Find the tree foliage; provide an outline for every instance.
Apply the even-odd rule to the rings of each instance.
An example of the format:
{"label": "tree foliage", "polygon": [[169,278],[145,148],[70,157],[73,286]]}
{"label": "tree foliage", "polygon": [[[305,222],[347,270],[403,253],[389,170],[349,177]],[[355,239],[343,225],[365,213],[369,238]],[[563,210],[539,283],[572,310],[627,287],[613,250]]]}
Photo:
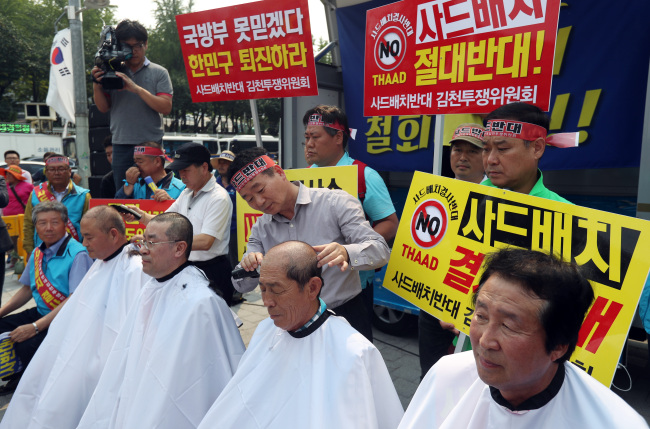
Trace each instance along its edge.
{"label": "tree foliage", "polygon": [[[54,23],[68,4],[68,0],[0,0],[0,111],[0,121],[15,121],[19,102],[43,102],[47,94],[50,68],[49,55],[54,34]],[[147,56],[150,60],[168,69],[174,90],[172,113],[166,117],[167,131],[212,133],[216,134],[231,133],[253,133],[253,125],[249,100],[244,100],[208,103],[192,103],[175,16],[193,11],[193,0],[155,0],[156,27],[147,29],[149,38]],[[104,9],[83,11],[83,32],[86,73],[93,67],[103,21],[108,25],[115,25],[113,10],[109,7]],[[282,99],[256,100],[262,132],[277,135],[282,108]],[[59,30],[68,27],[67,17],[63,16],[58,25]],[[92,95],[92,85],[87,75],[87,93]]]}
{"label": "tree foliage", "polygon": [[[50,68],[49,55],[55,31],[54,23],[62,14],[68,4],[68,0],[1,0],[0,5],[0,72],[0,120],[13,122],[20,107],[15,103],[22,102],[43,102],[47,96]],[[83,25],[85,56],[88,72],[91,67],[102,26],[102,17],[108,21],[112,20],[112,11],[108,9],[84,12]],[[58,23],[59,30],[68,26],[65,15]]]}

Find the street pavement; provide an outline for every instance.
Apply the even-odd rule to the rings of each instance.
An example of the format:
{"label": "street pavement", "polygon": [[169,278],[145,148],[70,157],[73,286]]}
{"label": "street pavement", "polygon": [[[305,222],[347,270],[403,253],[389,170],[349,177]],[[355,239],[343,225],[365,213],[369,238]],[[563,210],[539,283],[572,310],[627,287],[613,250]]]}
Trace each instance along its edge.
{"label": "street pavement", "polygon": [[[418,349],[417,333],[404,337],[396,337],[373,329],[375,347],[379,349],[383,357],[403,406],[406,409],[419,384],[420,373]],[[648,359],[648,343],[639,341],[629,340],[627,348],[627,370],[630,376],[622,369],[618,370],[613,384],[619,389],[612,387],[613,391],[618,394],[642,415],[650,423],[650,363]],[[243,322],[240,332],[245,344],[249,343],[253,333],[259,322],[269,316],[262,302],[260,293],[258,289],[244,295],[245,301],[231,308]],[[17,280],[17,276],[7,271],[5,277],[5,284],[2,296],[2,303],[6,302],[21,286]],[[0,421],[4,414],[12,395],[0,396]],[[32,301],[23,308],[28,308],[34,305]],[[618,389],[628,390],[624,392]]]}

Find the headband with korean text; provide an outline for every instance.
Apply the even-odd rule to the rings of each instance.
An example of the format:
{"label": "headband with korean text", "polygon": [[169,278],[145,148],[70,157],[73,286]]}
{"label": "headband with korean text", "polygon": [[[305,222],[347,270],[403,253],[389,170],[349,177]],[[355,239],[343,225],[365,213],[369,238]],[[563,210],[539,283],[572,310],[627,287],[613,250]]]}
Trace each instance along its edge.
{"label": "headband with korean text", "polygon": [[347,134],[350,138],[355,139],[356,133],[356,129],[350,128],[346,130],[343,125],[336,121],[332,123],[327,123],[323,121],[322,115],[315,113],[310,116],[306,126],[312,125],[317,126],[321,126],[331,128],[335,130],[341,131]]}
{"label": "headband with korean text", "polygon": [[68,165],[69,165],[69,161],[68,157],[54,156],[56,157],[51,157],[46,160],[45,162],[46,166],[52,164],[57,164],[62,163]]}
{"label": "headband with korean text", "polygon": [[577,147],[579,143],[579,133],[558,133],[547,137],[547,133],[544,127],[534,124],[510,120],[495,119],[487,121],[484,137],[495,136],[511,137],[522,139],[528,141],[533,141],[539,138],[545,139],[546,144],[562,148]]}
{"label": "headband with korean text", "polygon": [[275,166],[275,162],[271,158],[266,155],[262,155],[251,162],[239,170],[231,179],[231,183],[235,188],[237,192],[240,192],[247,183],[254,179],[257,175],[266,170]]}
{"label": "headband with korean text", "polygon": [[157,148],[145,146],[135,146],[134,149],[134,155],[159,156],[162,157],[166,156],[163,150],[158,148]]}

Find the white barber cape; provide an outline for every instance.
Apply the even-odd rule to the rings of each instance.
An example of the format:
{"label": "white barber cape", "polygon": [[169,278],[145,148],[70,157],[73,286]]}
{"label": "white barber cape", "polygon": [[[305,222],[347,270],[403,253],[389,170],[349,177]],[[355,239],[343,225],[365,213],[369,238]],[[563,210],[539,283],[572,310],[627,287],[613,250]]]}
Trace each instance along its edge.
{"label": "white barber cape", "polygon": [[513,428],[539,429],[546,428],[602,428],[613,429],[648,428],[646,421],[621,398],[573,364],[565,363],[565,378],[557,394],[544,405],[537,409],[520,411],[511,411],[500,405],[492,398],[490,388],[478,377],[473,351],[442,357],[426,375],[415,394],[398,429],[415,428],[467,428],[471,429],[484,428],[492,428],[496,429]]}
{"label": "white barber cape", "polygon": [[99,378],[110,350],[131,306],[144,284],[150,277],[143,273],[140,255],[130,256],[128,252],[133,246],[127,245],[111,258],[106,260],[96,260],[50,326],[46,337],[23,375],[0,425],[1,428],[42,429],[64,429],[76,427],[88,403]]}
{"label": "white barber cape", "polygon": [[186,264],[161,280],[152,279],[145,284],[113,346],[98,384],[78,427],[83,428],[146,429],[172,429],[195,428],[232,376],[244,351],[244,345],[229,308],[224,301],[208,288],[208,281],[202,272],[195,267]]}
{"label": "white barber cape", "polygon": [[404,412],[387,369],[379,351],[343,319],[329,315],[321,326],[322,316],[305,330],[311,332],[302,338],[295,338],[286,331],[276,327],[271,319],[266,319],[259,324],[234,376],[200,424],[199,429],[250,429],[255,428],[300,429],[336,428],[347,429],[380,428],[395,429]]}

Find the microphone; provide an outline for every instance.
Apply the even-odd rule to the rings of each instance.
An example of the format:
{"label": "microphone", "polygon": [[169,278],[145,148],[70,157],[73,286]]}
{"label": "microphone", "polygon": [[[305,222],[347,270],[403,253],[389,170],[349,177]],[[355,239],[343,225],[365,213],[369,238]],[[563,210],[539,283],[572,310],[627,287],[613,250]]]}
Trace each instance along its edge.
{"label": "microphone", "polygon": [[144,178],[144,179],[148,187],[154,192],[158,189],[157,187],[150,176],[148,176]]}

